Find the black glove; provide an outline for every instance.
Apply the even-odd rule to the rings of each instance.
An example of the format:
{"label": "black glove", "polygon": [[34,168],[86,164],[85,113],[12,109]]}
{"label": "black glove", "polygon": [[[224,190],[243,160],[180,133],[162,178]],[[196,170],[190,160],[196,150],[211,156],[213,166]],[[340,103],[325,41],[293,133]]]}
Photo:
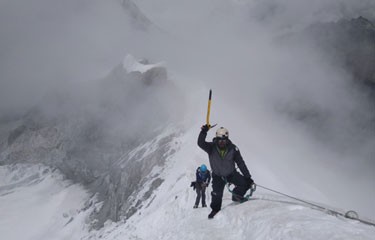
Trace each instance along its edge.
{"label": "black glove", "polygon": [[202,126],[201,129],[202,132],[207,133],[209,131],[210,127],[206,124]]}
{"label": "black glove", "polygon": [[196,182],[194,181],[193,183],[192,181],[190,187],[194,187],[193,188],[194,191],[196,188]]}
{"label": "black glove", "polygon": [[249,184],[247,185],[251,187],[254,183],[253,179],[250,177],[246,177],[246,182]]}

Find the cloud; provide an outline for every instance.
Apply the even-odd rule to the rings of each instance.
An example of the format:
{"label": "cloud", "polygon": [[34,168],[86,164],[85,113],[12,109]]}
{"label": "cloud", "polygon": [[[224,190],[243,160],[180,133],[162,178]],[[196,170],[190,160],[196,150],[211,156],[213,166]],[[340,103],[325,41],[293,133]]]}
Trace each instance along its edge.
{"label": "cloud", "polygon": [[[342,18],[353,18],[371,13],[370,9],[375,9],[373,1],[299,1],[295,0],[273,1],[218,1],[214,4],[209,1],[190,1],[180,6],[176,2],[164,0],[155,8],[155,4],[150,1],[139,1],[139,6],[154,22],[168,33],[168,37],[158,42],[158,51],[150,51],[155,55],[166,60],[178,74],[190,77],[191,85],[214,89],[214,95],[211,119],[228,128],[245,157],[254,157],[248,159],[256,179],[292,193],[301,195],[312,200],[325,202],[345,208],[356,208],[366,215],[371,207],[368,200],[374,197],[374,174],[375,168],[372,158],[375,138],[369,133],[374,116],[365,95],[352,82],[351,75],[317,46],[312,45],[309,39],[303,38],[293,41],[288,37],[315,23],[336,21]],[[272,177],[263,175],[261,169],[266,169],[276,175],[277,182],[271,181]],[[348,198],[348,186],[353,193]],[[168,8],[161,8],[168,3]]]}
{"label": "cloud", "polygon": [[[367,200],[374,196],[374,166],[372,158],[374,137],[358,130],[369,127],[364,119],[371,119],[370,108],[365,97],[350,84],[350,75],[332,62],[320,50],[306,42],[285,42],[285,36],[300,31],[312,23],[334,21],[344,17],[349,18],[373,14],[374,2],[370,0],[352,1],[263,0],[241,1],[218,0],[214,2],[206,0],[176,1],[172,0],[148,1],[133,1],[158,30],[141,31],[128,24],[129,20],[118,1],[84,0],[1,0],[0,8],[0,113],[19,112],[41,101],[50,89],[66,89],[69,93],[78,84],[106,76],[113,67],[119,64],[127,53],[151,59],[155,62],[164,61],[169,72],[176,84],[188,86],[191,103],[196,103],[202,87],[214,89],[214,98],[211,119],[227,127],[249,163],[256,180],[279,186],[287,191],[303,192],[306,197],[319,201],[313,193],[320,192],[334,203],[338,203],[345,207],[353,206],[353,202],[362,204],[362,212],[372,209]],[[266,169],[276,175],[277,182],[269,180],[262,174],[261,169]],[[92,89],[78,88],[76,95],[90,95]],[[187,107],[198,113],[203,105],[192,105]],[[147,111],[147,104],[141,107],[142,111]],[[351,192],[353,197],[348,197],[348,187]],[[311,192],[303,190],[310,185]],[[147,100],[152,102],[153,94]],[[298,184],[302,177],[304,183]]]}
{"label": "cloud", "polygon": [[59,88],[67,82],[87,81],[101,77],[108,73],[112,67],[119,63],[126,52],[126,48],[131,49],[138,41],[142,33],[128,24],[130,16],[126,15],[118,1],[102,1],[96,0],[92,1],[82,0],[75,1],[71,0],[64,1],[54,0],[33,0],[29,1],[19,0],[11,1],[3,0],[0,4],[0,31],[1,35],[0,44],[0,113],[4,114],[8,112],[20,112],[39,102],[45,93],[54,88]]}

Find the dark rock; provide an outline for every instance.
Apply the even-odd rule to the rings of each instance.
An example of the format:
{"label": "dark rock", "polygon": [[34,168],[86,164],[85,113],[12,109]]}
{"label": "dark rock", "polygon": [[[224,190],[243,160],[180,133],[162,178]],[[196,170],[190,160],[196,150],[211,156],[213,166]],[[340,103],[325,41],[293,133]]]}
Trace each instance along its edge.
{"label": "dark rock", "polygon": [[20,126],[15,129],[9,134],[8,141],[7,140],[9,146],[10,145],[19,137],[19,136],[23,134],[26,129],[26,126],[24,125],[22,125]]}
{"label": "dark rock", "polygon": [[182,96],[168,79],[166,68],[154,65],[143,72],[128,72],[120,65],[113,70],[107,77],[83,86],[68,95],[64,91],[58,96],[52,93],[39,105],[32,109],[0,135],[0,145],[1,149],[0,164],[29,163],[40,163],[50,166],[59,170],[70,180],[84,184],[95,197],[100,206],[92,215],[94,228],[101,228],[107,220],[118,221],[126,218],[136,213],[139,208],[154,198],[154,192],[163,181],[158,174],[153,172],[154,167],[163,168],[166,160],[175,152],[174,138],[181,133],[177,129],[167,134],[163,134],[166,128],[170,128],[170,123],[179,122],[171,118],[183,116],[178,110],[185,109],[179,105]]}
{"label": "dark rock", "polygon": [[359,18],[348,20],[342,20],[335,23],[321,23],[310,26],[305,32],[309,36],[314,39],[317,45],[329,54],[351,73],[356,80],[366,84],[372,85],[375,84],[375,25],[367,19],[363,17],[357,17]]}

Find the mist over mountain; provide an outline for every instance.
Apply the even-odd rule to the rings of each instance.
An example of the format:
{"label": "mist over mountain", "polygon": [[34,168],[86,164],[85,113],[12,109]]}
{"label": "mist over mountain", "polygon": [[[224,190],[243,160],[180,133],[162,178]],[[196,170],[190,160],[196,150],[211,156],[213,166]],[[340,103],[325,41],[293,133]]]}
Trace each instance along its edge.
{"label": "mist over mountain", "polygon": [[[319,76],[321,82],[325,84],[328,89],[319,89],[319,91],[329,91],[336,97],[323,96],[324,100],[318,99],[307,99],[302,90],[295,93],[295,101],[280,103],[278,109],[285,112],[291,117],[307,125],[309,129],[313,131],[320,141],[325,142],[333,147],[337,147],[339,151],[356,151],[356,155],[368,151],[372,152],[374,131],[373,124],[375,117],[372,107],[374,99],[374,71],[372,65],[375,55],[375,29],[373,23],[364,17],[359,17],[351,20],[343,19],[337,22],[317,23],[311,25],[302,31],[297,33],[284,35],[280,39],[281,45],[287,47],[292,45],[301,48],[301,42],[303,48],[315,48],[325,59],[325,64],[342,72],[340,78],[334,79],[327,79],[323,76]],[[373,164],[372,153],[366,157],[368,163]],[[345,108],[341,113],[333,108]],[[367,146],[369,150],[364,150]]]}
{"label": "mist over mountain", "polygon": [[[54,89],[89,81],[106,76],[111,69],[120,62],[126,54],[136,52],[140,47],[141,40],[145,35],[146,28],[151,32],[153,29],[146,17],[128,1],[86,1],[35,0],[26,2],[22,0],[10,1],[0,1],[0,12],[1,18],[0,29],[2,37],[0,41],[1,61],[0,65],[2,74],[1,81],[0,118],[4,118],[4,115],[19,115],[25,113],[30,108],[45,101],[44,96]],[[145,54],[139,57],[147,57]]]}
{"label": "mist over mountain", "polygon": [[[125,69],[121,63],[108,76],[93,83],[77,85],[69,91],[61,89],[46,95],[47,102],[33,108],[24,116],[15,121],[7,121],[2,124],[1,155],[1,164],[34,163],[41,163],[59,169],[67,178],[84,184],[91,190],[93,194],[98,193],[98,201],[104,201],[103,206],[95,215],[98,228],[108,219],[116,221],[122,216],[130,217],[136,210],[129,208],[135,204],[129,197],[142,186],[145,190],[145,182],[154,179],[155,183],[150,188],[148,195],[162,182],[157,173],[151,174],[151,170],[156,166],[163,168],[167,155],[175,146],[169,144],[173,138],[179,135],[182,131],[176,128],[175,122],[181,122],[181,113],[180,109],[185,104],[178,89],[170,82],[165,68],[152,66],[143,73]],[[154,143],[158,148],[151,150],[141,144]],[[133,62],[142,66],[148,66],[137,62]]]}
{"label": "mist over mountain", "polygon": [[212,87],[214,94],[210,121],[229,128],[233,140],[238,144],[256,182],[317,202],[321,202],[342,209],[354,209],[368,218],[374,219],[375,178],[374,91],[375,74],[373,64],[375,57],[375,4],[372,0],[348,1],[247,0],[189,1],[114,0],[110,1],[4,0],[0,2],[0,136],[0,165],[9,165],[22,163],[43,164],[59,170],[66,178],[83,184],[91,195],[91,204],[102,203],[101,208],[92,213],[90,221],[95,228],[104,227],[107,220],[126,221],[157,199],[155,193],[170,175],[168,162],[180,157],[180,161],[193,161],[189,169],[180,169],[172,173],[176,179],[184,179],[196,168],[192,165],[206,160],[205,155],[192,150],[190,143],[180,144],[185,139],[191,139],[205,121],[207,92]]}

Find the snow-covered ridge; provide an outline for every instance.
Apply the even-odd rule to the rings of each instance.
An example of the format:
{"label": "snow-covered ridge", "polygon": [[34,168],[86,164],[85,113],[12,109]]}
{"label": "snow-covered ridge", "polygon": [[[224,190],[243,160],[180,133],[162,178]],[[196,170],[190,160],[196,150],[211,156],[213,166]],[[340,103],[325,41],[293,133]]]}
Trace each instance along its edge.
{"label": "snow-covered ridge", "polygon": [[[189,104],[194,113],[184,115],[185,109],[179,101],[183,94],[176,94],[162,63],[152,64],[129,55],[97,86],[85,86],[74,90],[78,95],[62,93],[62,99],[45,98],[47,107],[39,112],[32,110],[14,126],[0,128],[0,165],[18,162],[43,163],[58,168],[76,182],[84,182],[92,193],[98,193],[98,202],[88,205],[94,208],[92,220],[100,230],[88,233],[84,222],[87,206],[81,207],[81,198],[75,196],[85,189],[71,190],[76,186],[51,169],[39,165],[23,167],[11,165],[0,169],[0,234],[7,239],[149,239],[299,239],[371,239],[375,234],[373,229],[357,222],[316,211],[281,198],[277,199],[260,191],[255,194],[254,200],[242,205],[233,205],[226,191],[222,210],[213,221],[206,220],[210,208],[192,210],[195,194],[189,186],[193,179],[196,166],[207,162],[207,157],[196,145],[197,126],[179,139],[179,129],[172,129],[168,123],[173,116],[203,121],[206,97],[194,95],[194,83],[185,76],[181,76],[190,87],[182,89],[189,97],[198,99],[195,104]],[[66,28],[55,27],[54,21],[45,21],[60,33],[51,35],[51,31],[39,32],[45,25],[29,28],[20,21],[21,29],[27,32],[5,39],[18,51],[9,51],[21,57],[6,63],[3,70],[15,70],[5,66],[17,66],[17,75],[8,79],[24,78],[38,89],[42,85],[29,79],[39,78],[39,66],[43,66],[44,72],[52,72],[44,78],[51,80],[57,75],[64,80],[72,69],[95,69],[96,64],[85,65],[85,59],[100,59],[98,65],[107,59],[118,59],[118,55],[106,53],[99,45],[105,46],[118,54],[123,49],[131,49],[136,54],[152,55],[153,59],[176,60],[175,67],[197,69],[194,74],[203,85],[215,83],[215,89],[230,90],[243,99],[239,101],[227,101],[233,94],[227,91],[219,97],[227,104],[219,105],[215,96],[212,113],[225,112],[212,119],[232,124],[234,136],[244,138],[239,140],[255,179],[273,179],[275,183],[297,183],[304,186],[303,171],[298,175],[291,168],[284,171],[270,159],[278,157],[283,166],[301,165],[309,167],[299,158],[313,154],[312,163],[333,172],[332,176],[309,169],[317,180],[341,187],[344,197],[331,192],[332,196],[361,205],[361,200],[368,199],[367,210],[372,211],[373,181],[368,182],[363,171],[350,171],[351,176],[340,176],[337,166],[330,168],[325,165],[331,154],[318,154],[327,150],[322,146],[310,152],[303,144],[295,144],[288,137],[296,131],[297,123],[290,130],[285,124],[280,135],[274,121],[280,115],[265,118],[251,109],[258,102],[248,97],[259,90],[252,79],[262,80],[263,71],[270,73],[266,78],[288,79],[289,73],[296,73],[297,79],[308,75],[304,67],[320,70],[320,65],[302,63],[310,58],[305,55],[297,60],[301,65],[284,58],[261,37],[258,42],[257,31],[252,31],[254,20],[260,20],[277,33],[311,24],[313,14],[324,15],[326,7],[297,1],[258,1],[249,0],[237,1],[242,6],[231,8],[227,0],[178,2],[174,0],[153,1],[115,0],[122,3],[128,17],[111,18],[112,13],[99,18],[94,14],[84,23],[63,11],[57,11],[72,21]],[[156,38],[143,32],[140,37],[132,31],[123,31],[124,21],[130,20],[137,30],[151,30],[152,24],[134,3],[149,5],[152,13],[156,7],[162,9],[160,16],[150,18],[158,24],[168,24],[169,37]],[[220,84],[221,77],[226,78],[231,71],[215,71],[221,68],[233,70],[244,82],[235,82],[234,78],[225,79],[225,84]],[[171,44],[171,36],[181,35],[185,40],[180,44]],[[367,194],[363,196],[356,191],[361,186],[370,186]],[[1,21],[7,30],[18,24],[13,21]],[[137,37],[128,41],[118,37],[115,32]],[[56,53],[66,59],[52,64],[46,62],[56,58]],[[42,20],[50,20],[50,7],[57,4],[51,3],[45,9],[48,13]],[[309,85],[294,89],[302,95]],[[268,84],[275,92],[282,93],[276,84]],[[300,195],[310,190],[294,186],[295,191],[301,190]],[[320,90],[319,102],[328,105]],[[45,111],[59,112],[50,117],[44,115]],[[359,175],[365,180],[363,185],[355,181]],[[8,93],[18,100],[24,94]],[[247,18],[239,20],[231,17],[243,14]],[[230,41],[242,36],[242,32],[251,37]],[[271,120],[260,124],[254,118]],[[35,34],[28,34],[37,44],[25,37],[29,31]],[[279,57],[294,68],[281,64]],[[244,28],[235,26],[244,19]],[[311,73],[312,79],[325,79],[326,75],[317,78]],[[73,32],[65,30],[83,25]],[[345,164],[340,154],[338,165]],[[103,7],[112,1],[100,1]],[[299,73],[292,71],[295,67],[303,70]],[[288,56],[299,57],[286,50]],[[302,149],[295,154],[285,152]],[[320,164],[316,162],[320,157],[325,162]],[[341,102],[331,91],[329,95]],[[43,7],[32,2],[33,8]],[[32,16],[36,12],[25,8]],[[14,101],[0,101],[8,105]],[[314,181],[315,186],[322,186],[318,181]],[[77,31],[81,37],[74,39]],[[374,176],[367,167],[368,175]],[[112,42],[106,38],[113,35]],[[48,53],[48,49],[59,50]],[[87,51],[97,53],[91,56]],[[298,143],[307,140],[302,137]],[[339,109],[334,104],[331,109]],[[84,1],[89,5],[93,1]],[[234,27],[234,31],[226,32]],[[226,111],[227,107],[234,111]]]}
{"label": "snow-covered ridge", "polygon": [[[92,194],[98,193],[98,200],[103,207],[91,215],[95,227],[102,227],[107,220],[118,221],[134,214],[142,203],[135,198],[138,194],[138,189],[143,188],[144,194],[139,195],[142,200],[146,199],[162,181],[160,177],[164,163],[175,151],[171,141],[182,131],[171,126],[172,118],[183,118],[179,112],[181,96],[177,97],[177,89],[168,78],[165,68],[160,64],[143,64],[136,61],[132,55],[125,56],[127,69],[120,64],[105,78],[77,87],[77,92],[66,93],[52,94],[45,102],[31,110],[12,124],[0,126],[0,164],[29,163],[44,164],[60,170],[68,179],[85,185]],[[81,92],[86,92],[87,88],[92,90],[82,97]],[[174,131],[164,131],[165,127]],[[160,170],[156,171],[154,167]]]}
{"label": "snow-covered ridge", "polygon": [[[135,239],[141,240],[152,239],[168,239],[172,240],[185,239],[197,240],[202,239],[234,239],[243,240],[252,239],[257,240],[272,239],[299,240],[303,239],[320,240],[333,239],[340,240],[345,239],[372,240],[375,233],[375,227],[367,225],[355,220],[328,214],[287,198],[269,194],[261,189],[256,190],[251,201],[239,205],[232,202],[230,193],[225,188],[224,193],[222,210],[217,214],[213,220],[207,220],[210,208],[203,208],[193,209],[196,193],[189,186],[194,177],[196,166],[206,161],[206,157],[196,145],[196,133],[195,129],[182,136],[179,140],[181,148],[167,163],[163,171],[164,181],[157,189],[152,196],[152,200],[138,210],[137,214],[133,215],[124,223],[107,223],[104,228],[90,233],[85,239],[103,239],[108,240]],[[210,193],[212,189],[210,185],[207,191],[208,202],[210,202]]]}
{"label": "snow-covered ridge", "polygon": [[[372,240],[375,233],[375,228],[356,221],[318,211],[285,198],[271,195],[261,190],[256,191],[252,200],[240,205],[232,203],[230,193],[225,189],[222,210],[212,221],[207,219],[210,208],[192,209],[196,194],[189,185],[194,178],[195,167],[205,161],[207,157],[196,147],[196,128],[177,138],[165,141],[175,129],[171,128],[152,141],[144,144],[128,153],[130,157],[125,157],[117,163],[122,164],[126,161],[134,162],[138,167],[130,169],[136,175],[125,174],[120,183],[113,182],[108,190],[115,190],[129,185],[138,184],[133,180],[137,178],[143,179],[129,196],[120,201],[121,194],[107,197],[117,197],[117,204],[129,203],[126,221],[111,222],[107,220],[102,229],[88,232],[88,214],[99,212],[103,202],[94,205],[83,188],[66,180],[58,171],[41,165],[25,164],[0,166],[0,210],[3,217],[0,222],[0,230],[7,239],[29,239],[33,240],[56,239],[102,239],[106,240],[137,239],[205,239],[209,236],[216,239],[279,239],[294,240],[307,239],[315,240],[338,239],[351,239]],[[165,155],[164,151],[159,152],[156,146],[163,140],[172,152]],[[136,170],[141,168],[152,168],[148,176],[139,176]],[[16,227],[22,227],[23,231],[17,231]],[[114,176],[110,176],[115,181],[119,179]],[[140,157],[148,161],[138,161]],[[151,149],[153,154],[145,153]],[[169,158],[164,163],[163,158]],[[208,203],[210,198],[208,193]]]}
{"label": "snow-covered ridge", "polygon": [[148,64],[147,61],[143,60],[136,60],[136,58],[129,54],[127,55],[126,55],[123,61],[123,67],[128,73],[133,72],[137,72],[144,73],[154,68],[159,67],[164,67],[164,63],[162,62],[154,64]]}

